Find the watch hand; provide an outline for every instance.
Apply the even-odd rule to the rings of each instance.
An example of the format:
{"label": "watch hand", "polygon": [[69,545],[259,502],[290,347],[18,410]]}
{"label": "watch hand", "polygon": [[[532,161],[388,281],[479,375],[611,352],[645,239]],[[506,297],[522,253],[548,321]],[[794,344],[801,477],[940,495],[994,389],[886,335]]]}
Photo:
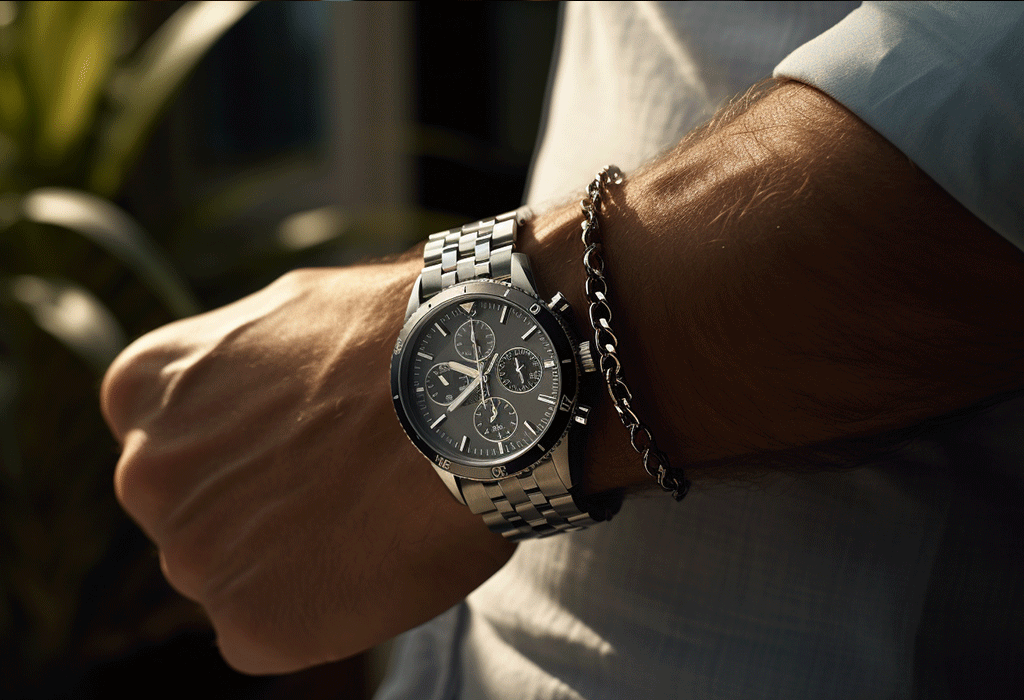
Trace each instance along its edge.
{"label": "watch hand", "polygon": [[[488,377],[494,365],[497,358],[497,351],[492,355],[491,360],[486,369],[482,373],[482,382],[481,386],[489,389],[489,381]],[[496,410],[493,398],[491,395],[491,401],[492,409]]]}
{"label": "watch hand", "polygon": [[480,383],[481,397],[481,403],[485,402],[487,398],[486,394],[484,378],[485,374],[482,370],[479,354],[479,348],[476,343],[475,334],[475,324],[471,319],[470,323],[471,333],[471,341],[474,351],[474,358],[477,368],[478,375],[477,379]]}
{"label": "watch hand", "polygon": [[476,377],[479,370],[477,370],[459,362],[452,361],[447,363],[450,368],[462,374],[472,377]]}
{"label": "watch hand", "polygon": [[521,384],[525,382],[522,372],[522,367],[519,362],[517,357],[515,359],[515,370],[519,376]]}
{"label": "watch hand", "polygon": [[478,376],[448,405],[447,412],[450,413],[458,408],[475,389],[476,389],[477,383],[481,382],[481,378]]}
{"label": "watch hand", "polygon": [[489,422],[493,424],[496,419],[498,415],[498,410],[492,399],[492,412],[491,417]]}

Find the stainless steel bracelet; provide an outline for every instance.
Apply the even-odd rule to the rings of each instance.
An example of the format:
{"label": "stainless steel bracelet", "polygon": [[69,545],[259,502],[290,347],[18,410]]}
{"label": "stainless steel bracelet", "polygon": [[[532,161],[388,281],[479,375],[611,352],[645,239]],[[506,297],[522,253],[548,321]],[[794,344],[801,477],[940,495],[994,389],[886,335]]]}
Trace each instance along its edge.
{"label": "stainless steel bracelet", "polygon": [[[566,463],[561,470],[556,467],[555,458],[549,458],[526,473],[494,481],[479,482],[461,478],[457,479],[463,497],[472,512],[481,515],[491,530],[512,541],[548,536],[557,533],[582,529],[599,521],[577,505],[570,491],[572,471]],[[431,235],[424,251],[424,266],[420,283],[420,300],[425,301],[449,286],[462,282],[479,279],[508,280],[512,277],[512,263],[518,225],[524,222],[530,211],[520,209],[470,224]],[[557,459],[570,460],[568,450],[563,448]]]}
{"label": "stainless steel bracelet", "polygon": [[495,217],[430,235],[424,251],[424,267],[421,277],[421,299],[426,300],[448,287],[461,282],[484,278],[498,280],[510,279],[517,225],[524,221],[528,210],[521,209],[505,213]]}
{"label": "stainless steel bracelet", "polygon": [[472,512],[481,515],[491,530],[512,541],[545,536],[582,529],[596,523],[595,519],[578,507],[556,470],[552,458],[536,466],[530,473],[493,482],[478,482],[463,480],[461,484],[462,493]]}

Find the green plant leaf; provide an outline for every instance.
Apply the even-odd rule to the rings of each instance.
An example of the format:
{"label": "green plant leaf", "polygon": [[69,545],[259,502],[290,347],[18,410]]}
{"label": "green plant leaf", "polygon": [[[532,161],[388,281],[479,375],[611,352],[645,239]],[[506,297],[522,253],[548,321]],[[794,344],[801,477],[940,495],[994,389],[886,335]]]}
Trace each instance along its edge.
{"label": "green plant leaf", "polygon": [[135,272],[143,283],[150,287],[172,313],[179,317],[194,315],[199,312],[200,306],[188,286],[137,222],[123,210],[107,200],[85,192],[58,188],[40,188],[27,193],[21,201],[21,216],[31,221],[63,227],[79,234],[103,248]]}
{"label": "green plant leaf", "polygon": [[97,155],[89,180],[90,189],[110,196],[118,190],[128,169],[134,161],[157,118],[213,44],[257,3],[255,1],[190,2],[167,20],[139,51],[136,58],[115,79],[112,85],[116,107],[111,120],[101,132]]}
{"label": "green plant leaf", "polygon": [[10,279],[5,286],[9,295],[26,309],[39,327],[57,339],[94,369],[98,374],[102,374],[126,343],[126,335],[117,320],[104,304],[89,291],[68,280],[27,275],[19,275]]}
{"label": "green plant leaf", "polygon": [[120,48],[120,38],[124,31],[125,14],[129,6],[127,2],[36,2],[23,4],[25,16],[21,58],[29,83],[28,90],[37,106],[37,135],[34,154],[38,162],[45,165],[58,164],[79,147],[94,123],[100,97]]}
{"label": "green plant leaf", "polygon": [[11,137],[15,137],[19,135],[27,113],[27,108],[23,89],[15,71],[10,66],[0,64],[0,129]]}

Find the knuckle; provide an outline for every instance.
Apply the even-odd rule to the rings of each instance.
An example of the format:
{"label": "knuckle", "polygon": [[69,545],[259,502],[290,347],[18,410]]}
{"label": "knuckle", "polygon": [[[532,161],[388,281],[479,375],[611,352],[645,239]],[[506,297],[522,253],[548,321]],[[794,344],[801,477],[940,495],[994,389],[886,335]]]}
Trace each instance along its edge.
{"label": "knuckle", "polygon": [[118,501],[124,509],[154,541],[159,544],[167,537],[166,526],[167,514],[172,507],[171,500],[178,487],[175,482],[177,470],[171,461],[155,454],[146,435],[141,431],[131,431],[126,437],[122,454],[114,470],[114,492]]}
{"label": "knuckle", "polygon": [[163,547],[160,552],[160,564],[162,572],[165,578],[172,587],[184,596],[195,601],[199,601],[203,586],[203,579],[202,572],[195,566],[194,559],[183,557],[181,549],[174,547]]}
{"label": "knuckle", "polygon": [[230,576],[232,557],[223,550],[217,536],[203,535],[199,528],[175,528],[173,532],[165,532],[160,547],[160,560],[162,572],[170,585],[181,594],[209,608],[213,599],[222,595],[220,589],[225,587],[221,580]]}
{"label": "knuckle", "polygon": [[117,357],[107,370],[100,388],[100,401],[103,414],[111,430],[119,441],[123,442],[126,434],[137,424],[141,416],[147,415],[160,403],[162,396],[162,375],[166,366],[177,354],[171,347],[163,344],[159,338],[160,330],[150,333],[135,341]]}

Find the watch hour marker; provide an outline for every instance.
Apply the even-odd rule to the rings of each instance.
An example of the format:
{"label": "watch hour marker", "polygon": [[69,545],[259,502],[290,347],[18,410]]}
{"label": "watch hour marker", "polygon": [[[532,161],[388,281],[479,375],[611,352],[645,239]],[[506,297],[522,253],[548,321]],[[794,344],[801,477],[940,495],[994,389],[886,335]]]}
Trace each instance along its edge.
{"label": "watch hour marker", "polygon": [[535,426],[529,421],[524,421],[524,427],[533,435],[537,435],[537,430]]}
{"label": "watch hour marker", "polygon": [[469,441],[468,436],[464,435],[458,447],[459,451],[465,451]]}
{"label": "watch hour marker", "polygon": [[472,314],[473,307],[475,302],[470,301],[460,305],[463,310],[468,314]]}
{"label": "watch hour marker", "polygon": [[542,394],[537,395],[537,399],[545,403],[553,405],[557,402],[553,397]]}
{"label": "watch hour marker", "polygon": [[442,325],[439,322],[434,324],[435,328],[444,336],[446,337],[449,335],[449,331]]}
{"label": "watch hour marker", "polygon": [[523,340],[527,340],[537,329],[537,325],[534,325],[528,330],[526,332],[521,338]]}
{"label": "watch hour marker", "polygon": [[506,306],[503,306],[498,323],[505,324],[510,307]]}
{"label": "watch hour marker", "polygon": [[447,418],[447,413],[446,413],[439,416],[429,427],[432,429],[436,428],[439,425]]}
{"label": "watch hour marker", "polygon": [[552,369],[556,367],[556,363],[552,360],[547,360],[543,363],[543,367],[546,369]]}
{"label": "watch hour marker", "polygon": [[503,444],[499,441],[497,444],[499,454],[504,454],[504,448]]}
{"label": "watch hour marker", "polygon": [[433,361],[433,356],[428,354],[421,351],[416,353],[418,354],[417,355],[429,361]]}
{"label": "watch hour marker", "polygon": [[421,393],[425,391],[424,387],[416,387],[415,391]]}

